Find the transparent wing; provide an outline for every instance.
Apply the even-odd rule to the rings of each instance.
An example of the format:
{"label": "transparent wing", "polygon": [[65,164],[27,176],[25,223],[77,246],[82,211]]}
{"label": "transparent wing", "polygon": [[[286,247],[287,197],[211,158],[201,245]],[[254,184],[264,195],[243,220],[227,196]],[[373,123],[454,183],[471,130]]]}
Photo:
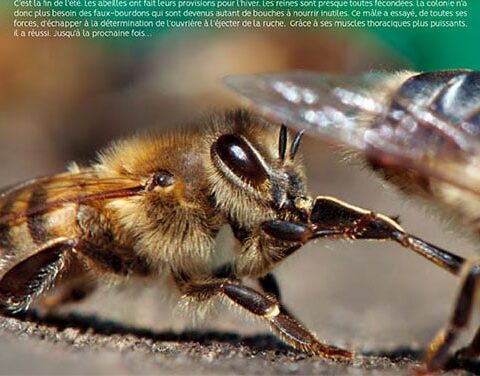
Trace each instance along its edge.
{"label": "transparent wing", "polygon": [[[243,97],[250,106],[268,118],[297,129],[303,129],[330,142],[342,144],[361,151],[381,165],[413,169],[424,175],[433,177],[474,192],[480,195],[480,166],[478,161],[480,153],[479,119],[462,112],[468,99],[469,111],[474,112],[480,104],[469,98],[469,91],[475,85],[469,85],[467,92],[461,92],[462,81],[455,92],[457,81],[464,79],[466,71],[441,72],[425,77],[411,73],[403,78],[403,82],[409,77],[420,77],[427,82],[415,79],[408,85],[403,85],[404,89],[398,90],[400,76],[392,73],[375,72],[357,76],[344,76],[328,75],[312,72],[294,72],[226,77],[225,83]],[[458,104],[460,116],[439,110],[439,98],[447,102],[463,96],[464,101]],[[397,85],[393,96],[391,87],[396,81]],[[470,95],[479,99],[479,94],[475,92]],[[450,110],[456,104],[449,103]]]}
{"label": "transparent wing", "polygon": [[[277,121],[285,122],[289,126],[299,129],[305,129],[309,132],[337,141],[362,150],[366,148],[364,137],[365,128],[358,121],[360,113],[380,114],[385,111],[384,106],[377,101],[373,100],[362,93],[368,93],[385,80],[389,75],[378,73],[355,77],[326,75],[310,72],[289,72],[287,73],[250,75],[244,76],[230,76],[225,79],[225,83],[243,97],[253,107],[264,115]],[[347,92],[342,92],[348,87],[351,94],[347,99]]]}

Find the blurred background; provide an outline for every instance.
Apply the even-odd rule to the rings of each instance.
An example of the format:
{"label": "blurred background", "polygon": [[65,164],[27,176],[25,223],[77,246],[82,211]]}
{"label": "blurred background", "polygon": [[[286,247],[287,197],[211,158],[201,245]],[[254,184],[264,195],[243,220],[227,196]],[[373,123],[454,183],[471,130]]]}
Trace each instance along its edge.
{"label": "blurred background", "polygon": [[[13,39],[8,8],[0,4],[0,184],[4,187],[29,178],[62,171],[70,161],[86,162],[94,157],[97,150],[112,140],[149,128],[170,128],[209,112],[239,105],[239,101],[222,86],[221,78],[229,74],[305,69],[339,73],[354,73],[372,69],[393,70],[399,69],[430,70],[457,68],[480,69],[480,50],[478,46],[480,3],[469,5],[469,28],[459,30],[396,30],[392,29],[360,30],[254,30],[175,32],[163,31],[146,40],[98,40]],[[450,312],[457,284],[457,280],[410,252],[392,244],[364,242],[351,243],[322,241],[305,247],[280,267],[277,272],[286,303],[310,329],[328,342],[363,351],[393,350],[402,346],[423,349]],[[405,228],[425,239],[462,255],[471,255],[477,246],[447,224],[449,219],[436,216],[413,200],[398,195],[369,172],[354,165],[342,163],[335,150],[316,140],[306,139],[302,147],[312,193],[336,196],[351,203],[391,215],[400,215]],[[172,329],[180,331],[190,326],[191,320],[174,313],[174,304],[162,298],[162,286],[125,286],[112,290],[101,290],[84,303],[64,308],[159,331]],[[1,335],[0,340],[0,373],[61,372],[52,364],[46,362],[50,353],[34,342]],[[264,326],[250,323],[237,314],[222,310],[213,319],[202,322],[200,328],[249,334],[267,331]],[[94,372],[103,373],[109,369],[110,357],[97,357],[87,364]],[[19,354],[33,353],[29,360],[18,369],[18,359],[11,352]],[[230,246],[229,233],[222,235],[222,247]]]}

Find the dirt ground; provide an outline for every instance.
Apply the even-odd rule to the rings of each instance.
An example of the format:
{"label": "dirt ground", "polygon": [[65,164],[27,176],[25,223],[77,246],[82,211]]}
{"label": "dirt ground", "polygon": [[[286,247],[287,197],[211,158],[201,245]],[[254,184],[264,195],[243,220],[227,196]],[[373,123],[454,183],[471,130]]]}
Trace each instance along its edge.
{"label": "dirt ground", "polygon": [[[61,319],[52,319],[45,323],[36,323],[5,319],[1,320],[2,329],[11,336],[17,337],[10,345],[9,352],[15,351],[15,359],[2,356],[2,373],[7,374],[200,374],[360,374],[374,370],[379,374],[394,374],[401,373],[416,363],[412,358],[417,356],[417,351],[406,348],[397,350],[388,354],[377,354],[356,359],[352,365],[338,364],[312,358],[289,349],[269,335],[243,336],[229,332],[187,332],[180,334],[164,332],[160,333],[123,326],[117,323],[99,321],[92,317],[82,318],[69,316]],[[25,357],[19,362],[19,356]]]}
{"label": "dirt ground", "polygon": [[[325,342],[354,350],[360,355],[350,364],[339,364],[308,356],[292,350],[275,339],[262,324],[247,320],[240,313],[221,308],[209,318],[193,326],[191,317],[178,311],[171,299],[161,299],[165,294],[160,283],[154,286],[128,285],[111,289],[105,288],[86,301],[45,318],[34,315],[0,319],[0,374],[314,374],[376,374],[381,375],[404,374],[421,360],[422,352],[450,312],[458,280],[395,244],[364,242],[351,243],[322,241],[305,247],[279,268],[277,275],[283,290],[285,302],[300,319]],[[395,194],[369,173],[337,162],[338,158],[331,150],[308,139],[304,146],[311,189],[322,194],[332,194],[354,203],[401,216],[404,226],[412,232],[451,250],[467,256],[474,248],[473,243],[446,227],[442,220],[427,213],[415,203]],[[479,371],[480,363],[451,364],[453,375]],[[465,344],[473,332],[471,328],[458,345]],[[221,247],[230,246],[227,233]]]}

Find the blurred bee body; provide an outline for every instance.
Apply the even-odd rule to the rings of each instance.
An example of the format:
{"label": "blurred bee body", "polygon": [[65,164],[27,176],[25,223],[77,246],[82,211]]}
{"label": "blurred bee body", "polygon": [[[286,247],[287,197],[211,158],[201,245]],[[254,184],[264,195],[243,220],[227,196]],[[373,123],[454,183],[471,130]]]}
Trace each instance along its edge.
{"label": "blurred bee body", "polygon": [[[278,336],[297,349],[329,358],[352,358],[351,352],[321,343],[300,324],[282,305],[278,285],[269,271],[312,238],[332,238],[393,240],[454,273],[458,271],[464,260],[406,233],[394,220],[383,215],[347,204],[335,198],[320,196],[313,200],[306,191],[303,167],[297,153],[302,134],[298,133],[290,142],[286,128],[282,126],[279,135],[273,125],[245,111],[232,111],[222,115],[214,115],[194,129],[167,135],[146,135],[115,143],[100,154],[97,162],[87,167],[72,166],[69,172],[27,182],[7,191],[0,196],[0,303],[4,313],[26,310],[38,296],[48,307],[85,297],[93,288],[95,281],[103,278],[154,277],[167,276],[188,302],[203,304],[218,297],[265,321]],[[237,249],[232,261],[223,266],[216,266],[215,237],[223,225],[230,225],[237,241]],[[255,278],[262,291],[257,291],[241,283],[244,278]],[[61,293],[50,299],[46,291],[52,289]]]}
{"label": "blurred bee body", "polygon": [[[226,83],[246,99],[251,106],[272,120],[282,122],[294,128],[303,129],[327,141],[348,147],[386,180],[398,187],[405,193],[419,196],[430,201],[445,211],[448,219],[456,216],[463,227],[468,227],[477,237],[480,232],[480,72],[467,70],[454,70],[422,73],[406,72],[395,73],[373,72],[354,77],[329,75],[311,72],[294,72],[226,77]],[[439,333],[433,341],[427,355],[427,370],[440,370],[448,359],[448,351],[461,330],[469,323],[475,295],[480,286],[480,262],[475,261],[464,264],[462,287],[450,321]],[[473,342],[461,352],[462,356],[472,357],[480,355],[480,329]],[[460,269],[450,270],[459,275]]]}

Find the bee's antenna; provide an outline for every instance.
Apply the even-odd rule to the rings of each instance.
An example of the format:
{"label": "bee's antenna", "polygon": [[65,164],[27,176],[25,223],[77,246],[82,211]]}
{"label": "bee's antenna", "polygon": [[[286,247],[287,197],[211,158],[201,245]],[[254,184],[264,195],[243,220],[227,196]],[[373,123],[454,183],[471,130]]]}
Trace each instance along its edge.
{"label": "bee's antenna", "polygon": [[279,158],[282,163],[285,159],[287,143],[287,135],[288,137],[286,125],[282,123],[279,135]]}
{"label": "bee's antenna", "polygon": [[292,142],[290,150],[290,159],[293,160],[297,152],[300,145],[301,140],[303,135],[305,131],[303,128],[302,130],[298,132],[295,136],[294,140]]}

